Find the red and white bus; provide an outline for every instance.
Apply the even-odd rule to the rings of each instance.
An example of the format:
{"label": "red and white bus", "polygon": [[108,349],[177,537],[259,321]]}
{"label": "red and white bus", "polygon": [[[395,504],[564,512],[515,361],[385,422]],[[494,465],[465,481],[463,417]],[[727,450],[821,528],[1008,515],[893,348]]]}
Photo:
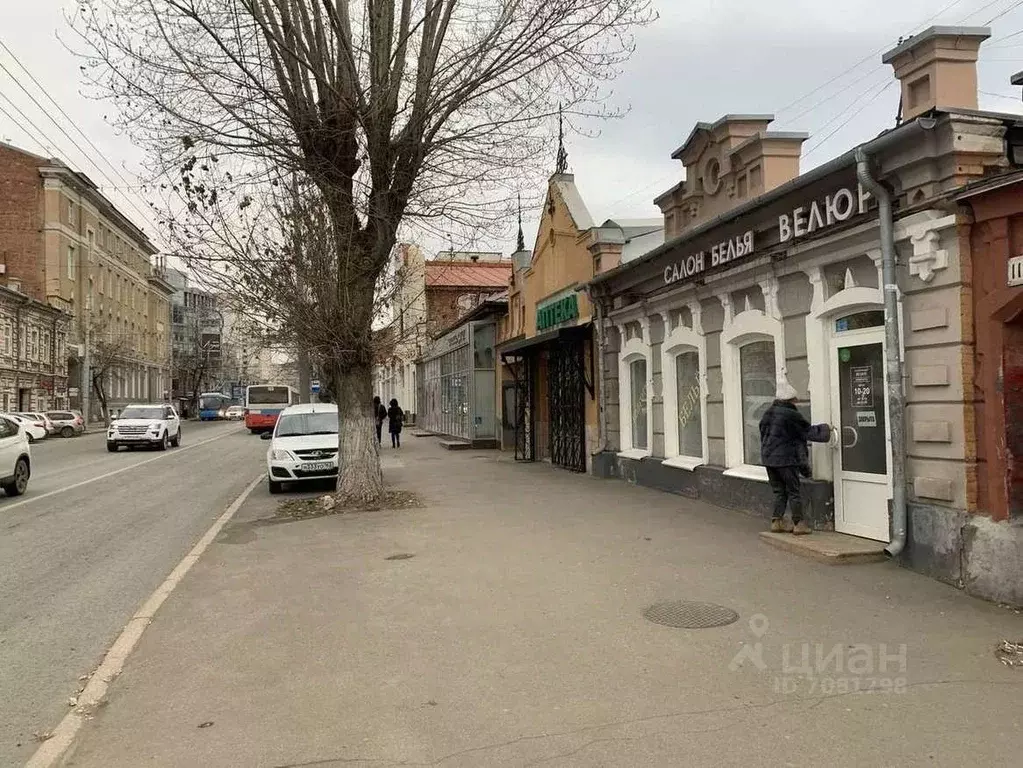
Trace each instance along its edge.
{"label": "red and white bus", "polygon": [[295,390],[291,386],[280,384],[247,385],[244,405],[245,409],[244,414],[245,426],[254,433],[273,430],[281,411],[298,401]]}

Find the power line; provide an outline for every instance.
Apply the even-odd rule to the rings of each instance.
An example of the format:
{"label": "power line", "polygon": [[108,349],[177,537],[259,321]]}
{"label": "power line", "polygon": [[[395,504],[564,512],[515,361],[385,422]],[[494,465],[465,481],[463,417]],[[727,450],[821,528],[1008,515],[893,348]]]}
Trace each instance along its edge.
{"label": "power line", "polygon": [[[846,127],[847,123],[842,123],[829,133],[810,147],[802,157],[807,157],[822,146],[839,131]],[[861,108],[865,108],[878,99],[887,89],[896,84],[896,81],[887,81],[881,87]],[[838,117],[840,117],[856,106],[856,101],[840,113]]]}
{"label": "power line", "polygon": [[984,24],[985,26],[989,25],[999,18],[1004,16],[1019,6],[1023,5],[1023,0],[1019,0],[1011,5],[1001,12],[997,14],[990,19]]}
{"label": "power line", "polygon": [[[891,44],[886,44],[885,46],[861,59],[851,66],[836,75],[826,82],[801,96],[777,111],[780,114],[790,109],[807,98],[839,80],[850,72],[888,50]],[[929,23],[961,3],[964,0],[953,0],[935,14],[918,23],[914,28],[924,27]],[[873,68],[866,76],[867,77],[882,66]]]}
{"label": "power line", "polygon": [[86,142],[104,161],[124,184],[126,189],[131,188],[131,182],[123,176],[114,164],[108,159],[83,130],[79,127],[77,123],[61,106],[18,57],[4,42],[0,37],[0,47],[6,52],[50,102],[54,105],[63,117],[73,126],[77,133],[83,137]]}
{"label": "power line", "polygon": [[[1,60],[0,69],[8,75],[12,80],[28,97],[32,102],[58,129],[75,148],[113,187],[117,186],[106,173],[77,142],[24,85],[18,78]],[[58,109],[71,124],[76,124],[59,105],[55,100],[18,59],[11,54],[10,49],[0,40],[0,46],[8,53],[29,76],[41,91]],[[124,196],[125,200],[137,213],[157,231],[159,229],[148,213],[144,212],[130,197]],[[114,171],[127,184],[131,184],[116,169],[97,147],[85,136],[87,142],[94,150]],[[29,121],[41,135],[55,145],[46,133]],[[84,132],[76,126],[76,130],[84,136]],[[9,97],[5,98],[13,105],[13,101]]]}

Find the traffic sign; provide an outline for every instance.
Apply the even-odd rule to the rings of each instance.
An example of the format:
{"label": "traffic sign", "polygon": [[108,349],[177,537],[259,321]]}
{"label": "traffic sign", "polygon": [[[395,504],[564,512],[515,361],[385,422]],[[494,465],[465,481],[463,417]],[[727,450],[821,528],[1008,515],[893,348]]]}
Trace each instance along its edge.
{"label": "traffic sign", "polygon": [[311,392],[314,394],[318,394],[320,391],[320,382],[317,380],[312,380],[311,383]]}

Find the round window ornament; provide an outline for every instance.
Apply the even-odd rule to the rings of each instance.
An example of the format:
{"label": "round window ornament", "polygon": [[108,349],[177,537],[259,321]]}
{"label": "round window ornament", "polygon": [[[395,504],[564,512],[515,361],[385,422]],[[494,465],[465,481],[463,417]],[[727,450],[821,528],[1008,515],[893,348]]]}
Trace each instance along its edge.
{"label": "round window ornament", "polygon": [[720,164],[717,158],[711,158],[704,167],[703,182],[705,192],[709,194],[715,194],[719,189],[721,184],[720,173]]}

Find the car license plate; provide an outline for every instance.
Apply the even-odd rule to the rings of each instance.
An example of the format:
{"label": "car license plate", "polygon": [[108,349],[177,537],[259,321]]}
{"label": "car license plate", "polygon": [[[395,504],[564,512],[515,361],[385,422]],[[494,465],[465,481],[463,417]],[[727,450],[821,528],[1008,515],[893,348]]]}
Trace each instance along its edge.
{"label": "car license plate", "polygon": [[309,471],[327,471],[333,469],[334,465],[329,462],[313,462],[311,463],[306,463],[302,465],[302,469]]}

